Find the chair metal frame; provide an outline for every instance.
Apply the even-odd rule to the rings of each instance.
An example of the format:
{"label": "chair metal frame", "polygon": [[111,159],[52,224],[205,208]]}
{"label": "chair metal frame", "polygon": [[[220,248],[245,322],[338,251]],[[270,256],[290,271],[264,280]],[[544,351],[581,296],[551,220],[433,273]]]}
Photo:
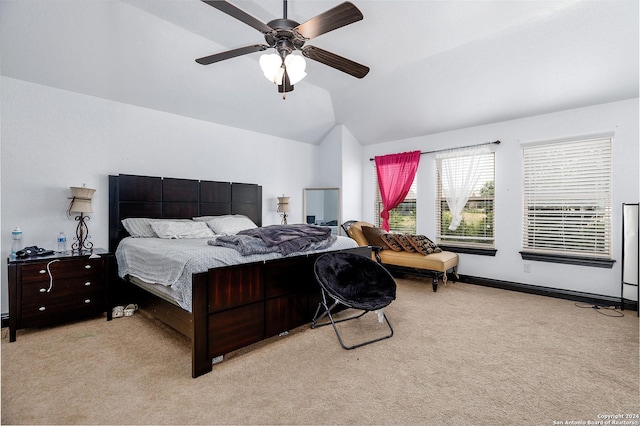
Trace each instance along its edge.
{"label": "chair metal frame", "polygon": [[[331,312],[333,310],[341,304],[349,308],[356,309],[339,300],[332,295],[329,296],[334,299],[334,303],[329,308],[327,301],[327,292],[322,288],[321,290],[322,300],[319,304],[311,324],[312,329],[328,325],[332,325],[336,334],[340,344],[344,349],[349,350],[363,346],[389,338],[393,336],[394,331],[382,307],[380,311],[390,331],[387,335],[363,342],[349,346],[345,344],[340,334],[336,325],[338,323],[360,318],[371,311],[365,310],[359,314],[346,318],[335,320]],[[328,317],[329,321],[322,323],[318,323],[324,316]],[[325,308],[323,312],[320,312],[321,308]]]}

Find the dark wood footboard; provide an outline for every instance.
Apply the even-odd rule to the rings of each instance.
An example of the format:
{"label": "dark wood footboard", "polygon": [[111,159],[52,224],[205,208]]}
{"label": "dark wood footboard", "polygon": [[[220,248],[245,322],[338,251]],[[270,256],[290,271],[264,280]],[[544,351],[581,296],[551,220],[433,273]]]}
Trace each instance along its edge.
{"label": "dark wood footboard", "polygon": [[[320,289],[315,279],[313,268],[314,260],[321,254],[312,254],[263,262],[212,269],[205,273],[195,274],[193,280],[193,302],[192,376],[196,377],[211,371],[213,359],[233,351],[311,322],[320,299]],[[348,250],[370,257],[370,250],[366,246]]]}

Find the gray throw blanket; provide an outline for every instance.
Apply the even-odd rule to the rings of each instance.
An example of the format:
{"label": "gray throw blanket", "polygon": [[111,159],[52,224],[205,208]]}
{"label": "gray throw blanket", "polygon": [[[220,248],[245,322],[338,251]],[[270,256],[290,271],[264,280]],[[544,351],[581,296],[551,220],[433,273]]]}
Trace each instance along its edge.
{"label": "gray throw blanket", "polygon": [[292,225],[273,225],[241,231],[236,235],[228,236],[220,236],[213,240],[208,241],[208,245],[221,246],[236,249],[243,255],[271,253],[272,252],[279,252],[284,256],[297,252],[323,249],[329,246],[335,241],[336,237],[331,235],[331,229],[314,225],[302,224]]}

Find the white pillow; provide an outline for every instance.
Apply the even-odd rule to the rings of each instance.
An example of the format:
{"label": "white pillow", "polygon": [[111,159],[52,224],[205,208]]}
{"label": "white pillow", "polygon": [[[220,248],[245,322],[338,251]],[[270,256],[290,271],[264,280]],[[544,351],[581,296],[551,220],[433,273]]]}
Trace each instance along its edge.
{"label": "white pillow", "polygon": [[243,230],[257,228],[257,225],[252,220],[245,216],[241,215],[224,215],[226,216],[213,217],[205,223],[217,234],[224,235],[234,235]]}
{"label": "white pillow", "polygon": [[156,222],[193,222],[189,219],[172,219],[170,220],[166,219],[144,218],[126,218],[121,221],[125,229],[131,237],[142,238],[153,238],[158,237],[151,226],[151,223]]}
{"label": "white pillow", "polygon": [[152,229],[150,224],[153,219],[145,218],[126,218],[121,221],[123,226],[130,236],[135,237],[144,237],[148,238],[152,237],[156,237],[156,235]]}
{"label": "white pillow", "polygon": [[215,236],[212,230],[207,227],[206,223],[188,221],[190,222],[179,222],[158,221],[154,222],[151,222],[150,226],[159,238],[170,239],[202,238],[207,238]]}

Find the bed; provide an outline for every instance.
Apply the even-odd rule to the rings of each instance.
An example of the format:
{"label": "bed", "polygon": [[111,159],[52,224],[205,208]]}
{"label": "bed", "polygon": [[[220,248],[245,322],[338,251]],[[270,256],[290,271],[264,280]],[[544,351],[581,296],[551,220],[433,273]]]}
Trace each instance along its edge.
{"label": "bed", "polygon": [[[127,268],[122,277],[118,274],[112,278],[108,296],[109,311],[113,305],[134,300],[142,309],[189,338],[192,345],[192,374],[194,378],[212,371],[213,361],[230,352],[311,322],[320,297],[320,290],[313,275],[313,263],[320,254],[327,251],[345,250],[370,255],[347,237],[337,236],[331,245],[323,249],[287,255],[269,254],[262,257],[249,256],[237,263],[216,265],[212,267],[190,266],[175,275],[190,279],[189,292],[182,292],[182,300],[166,293],[167,285],[161,286],[138,277]],[[122,224],[123,219],[139,218],[176,220],[207,216],[240,215],[249,219],[258,226],[262,226],[262,187],[256,184],[205,181],[120,174],[109,176],[109,251],[121,257],[120,245],[125,246],[132,239]],[[144,245],[169,244],[169,241],[138,240]],[[111,270],[119,271],[122,265],[115,265]],[[187,245],[199,242],[184,240]]]}

